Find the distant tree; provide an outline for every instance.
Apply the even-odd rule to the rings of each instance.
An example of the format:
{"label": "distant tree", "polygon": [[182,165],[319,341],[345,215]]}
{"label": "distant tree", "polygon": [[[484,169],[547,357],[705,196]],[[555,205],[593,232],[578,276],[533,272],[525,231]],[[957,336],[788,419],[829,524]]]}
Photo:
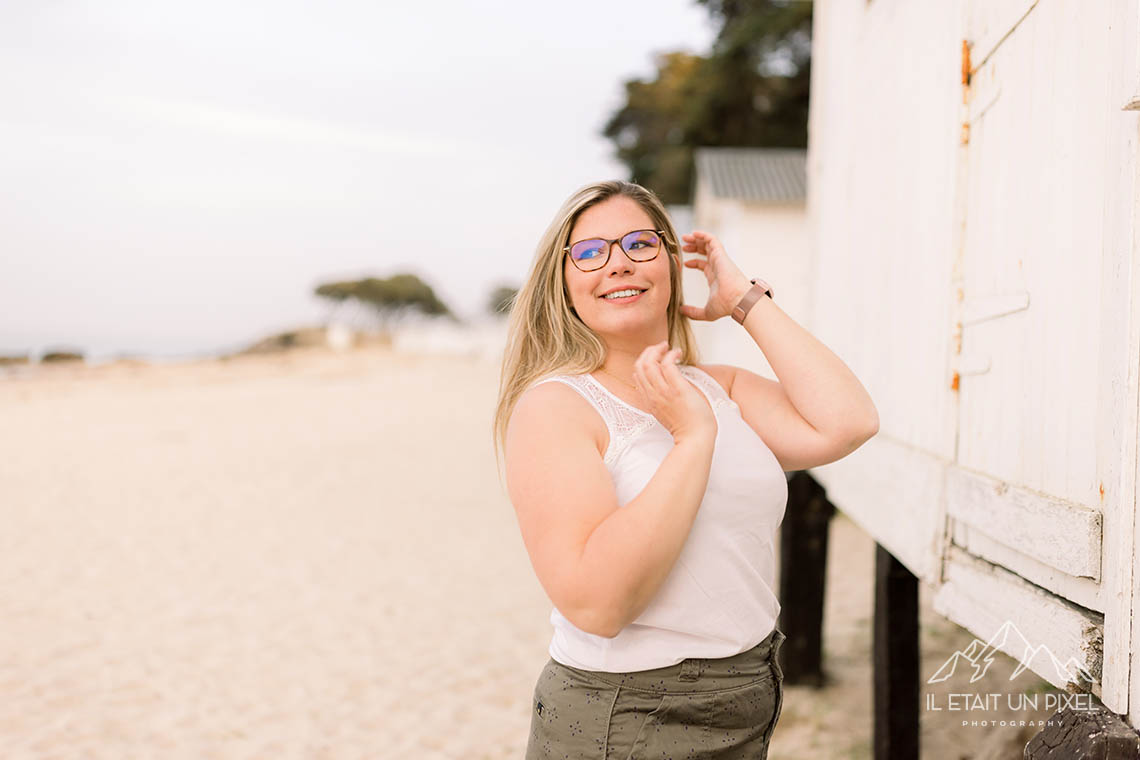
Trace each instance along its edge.
{"label": "distant tree", "polygon": [[711,51],[706,57],[676,52],[657,56],[655,79],[626,81],[626,101],[608,120],[602,132],[615,143],[617,157],[629,168],[631,178],[654,189],[666,203],[687,203],[691,199],[693,179],[693,148],[703,146],[806,147],[807,134],[812,4],[801,0],[696,0],[708,10],[719,29]]}
{"label": "distant tree", "polygon": [[698,0],[721,25],[711,53],[701,73],[707,79],[700,84],[705,115],[699,124],[705,131],[694,135],[700,145],[742,145],[784,147],[806,147],[810,78],[812,2],[803,0]]}
{"label": "distant tree", "polygon": [[354,294],[355,282],[335,282],[319,285],[315,290],[315,294],[319,297],[325,298],[339,304],[353,297]]}
{"label": "distant tree", "polygon": [[490,293],[487,304],[487,310],[490,314],[498,316],[509,312],[517,295],[517,289],[506,285],[501,285],[494,288]]}
{"label": "distant tree", "polygon": [[[326,317],[326,328],[336,315],[351,324],[355,321],[354,317],[358,315],[365,306],[355,298],[356,281],[338,281],[318,285],[313,292],[316,296],[329,302],[332,307]],[[343,317],[342,313],[346,304],[354,305],[353,315],[347,318]]]}
{"label": "distant tree", "polygon": [[666,203],[687,203],[692,179],[692,143],[690,136],[699,122],[697,86],[700,80],[699,71],[704,59],[680,51],[659,55],[656,60],[657,76],[652,81],[630,80],[625,83],[626,103],[609,120],[603,131],[616,144],[617,156],[629,169],[632,179],[654,189]]}
{"label": "distant tree", "polygon": [[431,287],[414,274],[401,273],[384,279],[371,277],[353,281],[344,281],[321,284],[315,289],[314,294],[331,302],[338,307],[349,301],[372,312],[382,330],[392,329],[413,316],[445,317],[458,322],[457,317],[436,295]]}
{"label": "distant tree", "polygon": [[78,349],[56,349],[46,351],[40,358],[41,363],[68,362],[76,361],[81,362],[85,361],[84,353]]}

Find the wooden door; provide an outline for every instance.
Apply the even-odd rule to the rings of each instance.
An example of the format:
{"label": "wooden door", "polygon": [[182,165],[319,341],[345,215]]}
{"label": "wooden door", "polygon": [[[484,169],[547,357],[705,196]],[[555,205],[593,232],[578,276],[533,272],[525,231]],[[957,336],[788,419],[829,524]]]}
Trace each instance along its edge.
{"label": "wooden door", "polygon": [[[1063,662],[1075,661],[1095,679],[1091,689],[1115,710],[1126,704],[1127,665],[1112,672],[1105,690],[1101,686],[1104,649],[1127,652],[1128,625],[1117,600],[1122,546],[1105,547],[1105,532],[1123,518],[1120,482],[1124,429],[1118,422],[1128,418],[1128,322],[1132,289],[1114,277],[1131,252],[1113,244],[1127,219],[1117,212],[1110,192],[1122,145],[1104,81],[1119,41],[1111,26],[1112,4],[1026,0],[968,0],[964,6],[970,77],[964,93],[956,204],[955,286],[957,343],[952,360],[958,392],[958,435],[946,487],[949,540],[935,607],[983,637],[1010,621]],[[1061,687],[1064,681],[1046,669],[1039,674]]]}

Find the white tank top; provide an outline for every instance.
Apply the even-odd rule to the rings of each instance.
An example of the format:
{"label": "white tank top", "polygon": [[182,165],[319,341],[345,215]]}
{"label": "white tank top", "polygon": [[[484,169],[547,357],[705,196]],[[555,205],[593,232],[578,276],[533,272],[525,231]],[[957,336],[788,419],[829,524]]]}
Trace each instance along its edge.
{"label": "white tank top", "polygon": [[[682,374],[706,395],[717,419],[718,428],[707,488],[697,515],[675,564],[645,611],[612,639],[580,631],[554,607],[550,619],[555,631],[548,651],[556,662],[580,669],[610,672],[638,671],[673,665],[687,658],[720,658],[734,655],[758,645],[774,628],[781,608],[775,593],[776,564],[774,546],[787,501],[787,480],[777,458],[741,416],[739,408],[715,379],[695,366],[679,365]],[[534,384],[557,380],[571,386],[587,399],[604,420],[610,435],[603,461],[613,480],[619,506],[624,506],[642,491],[674,444],[671,434],[655,417],[619,399],[589,374],[551,376]]]}

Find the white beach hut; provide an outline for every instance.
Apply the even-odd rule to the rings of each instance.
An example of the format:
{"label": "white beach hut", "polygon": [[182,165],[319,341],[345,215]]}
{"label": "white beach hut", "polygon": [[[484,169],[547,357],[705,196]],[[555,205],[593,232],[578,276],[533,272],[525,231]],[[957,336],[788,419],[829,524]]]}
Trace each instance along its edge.
{"label": "white beach hut", "polygon": [[[716,234],[735,263],[749,276],[769,280],[781,307],[795,319],[806,321],[809,310],[810,285],[808,224],[806,210],[805,149],[732,148],[699,148],[694,155],[696,172],[692,227]],[[735,364],[774,379],[774,373],[748,334],[727,318],[714,323],[692,322],[704,362]],[[686,303],[703,306],[709,291],[704,273],[693,269],[685,270],[683,285]]]}
{"label": "white beach hut", "polygon": [[[881,432],[851,457],[813,471],[832,500],[935,592],[934,608],[987,642],[1012,623],[1036,648],[1046,647],[1065,669],[1042,657],[1029,657],[1028,667],[1056,686],[1094,694],[1135,728],[1140,726],[1140,626],[1132,625],[1137,606],[1138,375],[1140,371],[1140,34],[1136,1],[1020,0],[915,3],[898,0],[840,0],[815,4],[807,182],[812,235],[811,330],[846,360],[876,400]],[[997,647],[1025,662],[1025,647],[1008,636]]]}

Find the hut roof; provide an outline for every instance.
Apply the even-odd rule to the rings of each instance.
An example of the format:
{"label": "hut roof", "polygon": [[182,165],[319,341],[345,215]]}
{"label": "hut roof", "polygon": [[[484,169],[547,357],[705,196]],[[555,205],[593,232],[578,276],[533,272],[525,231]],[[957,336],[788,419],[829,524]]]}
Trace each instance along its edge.
{"label": "hut roof", "polygon": [[771,202],[803,201],[806,197],[806,150],[779,148],[698,148],[695,152],[697,179],[707,181],[716,197],[750,201]]}

